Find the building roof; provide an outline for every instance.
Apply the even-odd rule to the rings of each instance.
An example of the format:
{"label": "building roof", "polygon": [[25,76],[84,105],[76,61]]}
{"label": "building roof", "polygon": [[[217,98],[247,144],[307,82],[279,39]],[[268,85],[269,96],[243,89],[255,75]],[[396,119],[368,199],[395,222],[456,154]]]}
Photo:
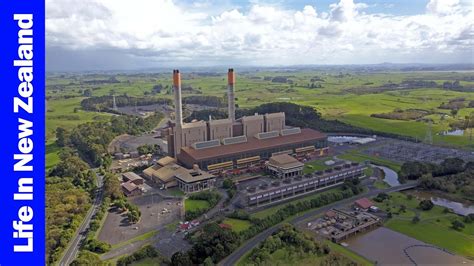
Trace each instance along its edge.
{"label": "building roof", "polygon": [[285,113],[283,112],[278,112],[276,113],[268,113],[264,115],[268,118],[283,118],[285,117]]}
{"label": "building roof", "polygon": [[261,120],[265,119],[264,118],[264,116],[259,114],[254,114],[256,115],[248,116],[244,116],[241,118],[243,122],[246,121]]}
{"label": "building roof", "polygon": [[122,183],[122,186],[126,191],[131,192],[137,189],[139,189],[139,187],[133,183],[129,181],[128,182]]}
{"label": "building roof", "polygon": [[192,128],[206,127],[206,122],[202,120],[198,121],[197,121],[189,123],[184,123],[182,127],[183,129]]}
{"label": "building roof", "polygon": [[269,164],[270,164],[276,167],[288,169],[288,168],[301,167],[305,165],[292,156],[287,154],[280,154],[278,155],[272,156],[269,160]]}
{"label": "building roof", "polygon": [[226,119],[222,119],[210,120],[209,123],[211,126],[216,125],[231,125],[233,124],[231,120],[227,118]]}
{"label": "building roof", "polygon": [[247,152],[258,150],[268,149],[291,144],[297,144],[315,140],[321,140],[326,138],[326,134],[310,129],[306,128],[301,130],[302,133],[275,137],[267,139],[259,139],[251,137],[244,143],[225,145],[198,150],[191,147],[183,147],[179,156],[182,159],[186,160],[185,156],[189,156],[192,162],[201,160],[218,158],[221,157],[226,157]]}
{"label": "building roof", "polygon": [[135,173],[133,172],[125,172],[127,173],[123,173],[122,176],[126,178],[129,181],[141,180],[144,179]]}
{"label": "building roof", "polygon": [[176,164],[170,164],[165,166],[164,166],[156,171],[153,175],[153,177],[159,179],[161,182],[166,183],[173,181],[175,176],[180,173],[186,173],[187,171],[188,170]]}
{"label": "building roof", "polygon": [[374,205],[373,202],[366,198],[362,198],[360,199],[355,201],[355,204],[361,208],[363,209],[367,209]]}
{"label": "building roof", "polygon": [[186,171],[179,171],[181,172],[175,174],[175,177],[186,183],[192,183],[209,179],[214,178],[215,176],[205,171],[203,171],[199,169],[188,169],[182,168]]}
{"label": "building roof", "polygon": [[162,158],[157,161],[158,164],[162,166],[164,166],[172,163],[176,163],[176,159],[172,157],[168,156],[166,156]]}
{"label": "building roof", "polygon": [[326,217],[331,218],[335,217],[336,215],[336,213],[332,210],[330,210],[326,212],[325,215]]}

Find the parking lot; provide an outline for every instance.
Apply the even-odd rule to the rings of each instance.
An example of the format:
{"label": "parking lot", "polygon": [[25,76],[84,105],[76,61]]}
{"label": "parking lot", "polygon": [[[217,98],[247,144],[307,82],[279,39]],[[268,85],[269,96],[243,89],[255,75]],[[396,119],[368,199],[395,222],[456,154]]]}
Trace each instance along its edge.
{"label": "parking lot", "polygon": [[141,218],[138,223],[130,225],[127,218],[126,213],[118,213],[116,209],[112,208],[108,214],[103,227],[98,236],[99,240],[109,243],[113,245],[133,238],[153,230],[157,230],[161,229],[166,225],[180,219],[182,214],[182,203],[180,199],[164,199],[160,196],[155,194],[156,195],[145,195],[128,199],[134,204],[138,206],[141,212]]}

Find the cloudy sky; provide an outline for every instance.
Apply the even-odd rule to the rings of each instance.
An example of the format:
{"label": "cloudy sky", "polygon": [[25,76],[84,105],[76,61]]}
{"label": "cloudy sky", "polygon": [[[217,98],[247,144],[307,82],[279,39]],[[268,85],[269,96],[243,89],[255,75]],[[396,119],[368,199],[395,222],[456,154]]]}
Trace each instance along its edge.
{"label": "cloudy sky", "polygon": [[390,62],[395,63],[473,63],[474,35],[474,12],[471,0],[315,0],[278,1],[242,0],[200,0],[196,1],[174,0],[46,0],[47,69],[51,71],[140,69],[153,67],[168,68],[184,66],[245,65],[263,66],[317,64],[360,64]]}

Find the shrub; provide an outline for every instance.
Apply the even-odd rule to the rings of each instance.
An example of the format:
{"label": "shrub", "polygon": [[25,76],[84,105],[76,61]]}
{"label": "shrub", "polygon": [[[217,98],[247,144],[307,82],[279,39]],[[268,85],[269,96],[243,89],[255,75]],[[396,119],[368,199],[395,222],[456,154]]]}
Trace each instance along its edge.
{"label": "shrub", "polygon": [[419,208],[422,210],[426,211],[431,210],[434,206],[434,204],[430,201],[432,200],[422,200],[419,204]]}

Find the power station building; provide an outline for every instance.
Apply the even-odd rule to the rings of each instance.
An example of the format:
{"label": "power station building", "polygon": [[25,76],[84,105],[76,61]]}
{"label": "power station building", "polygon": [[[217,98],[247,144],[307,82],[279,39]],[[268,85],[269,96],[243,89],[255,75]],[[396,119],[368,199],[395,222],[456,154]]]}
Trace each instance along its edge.
{"label": "power station building", "polygon": [[271,157],[280,154],[289,154],[296,157],[309,155],[318,156],[328,154],[327,136],[319,131],[286,126],[285,121],[285,113],[257,114],[235,118],[235,98],[234,94],[235,78],[235,71],[229,68],[227,89],[228,101],[228,118],[215,120],[210,118],[209,121],[196,121],[184,124],[182,114],[181,79],[179,70],[173,70],[173,82],[175,109],[175,123],[168,128],[166,133],[168,137],[168,153],[177,159],[179,163],[189,168],[198,167],[213,173],[217,173],[225,170],[242,168],[262,164]]}

